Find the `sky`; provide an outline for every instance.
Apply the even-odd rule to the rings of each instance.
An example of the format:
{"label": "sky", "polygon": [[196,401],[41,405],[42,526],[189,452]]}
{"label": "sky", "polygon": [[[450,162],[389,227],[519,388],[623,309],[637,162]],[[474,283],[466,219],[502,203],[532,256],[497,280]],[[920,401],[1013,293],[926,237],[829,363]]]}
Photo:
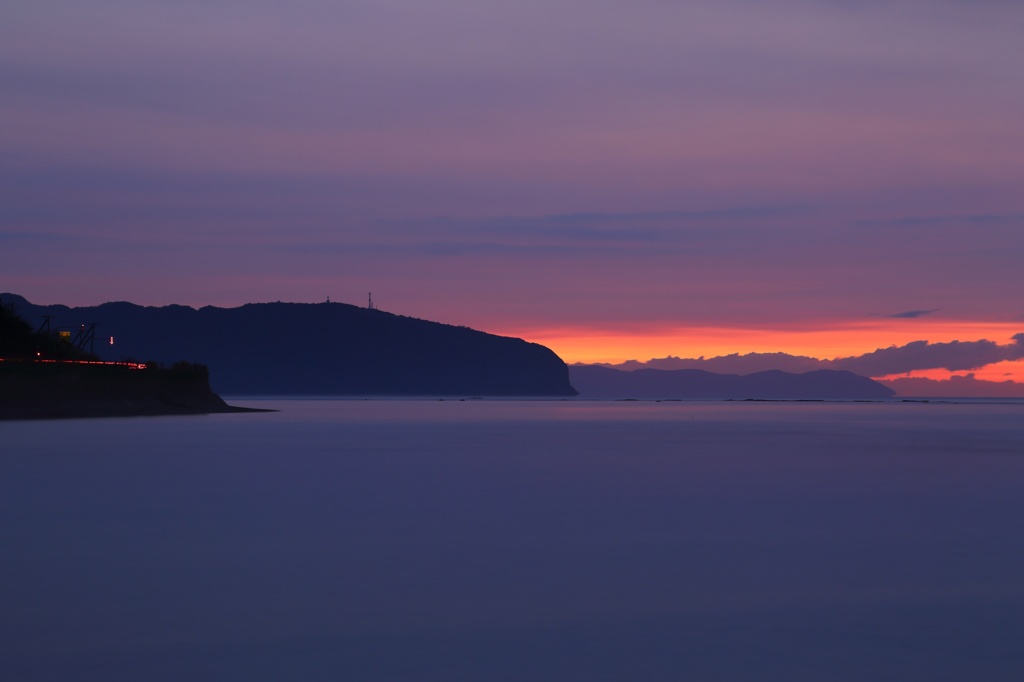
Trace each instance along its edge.
{"label": "sky", "polygon": [[[1011,343],[1024,326],[1024,8],[1017,0],[628,0],[242,1],[7,0],[0,23],[0,288],[41,304],[93,305],[115,299],[150,305],[234,306],[264,300],[365,303],[369,291],[381,310],[521,337],[546,344],[571,363],[778,351],[821,358],[849,357],[917,341]],[[1024,380],[1020,361],[988,374]]]}

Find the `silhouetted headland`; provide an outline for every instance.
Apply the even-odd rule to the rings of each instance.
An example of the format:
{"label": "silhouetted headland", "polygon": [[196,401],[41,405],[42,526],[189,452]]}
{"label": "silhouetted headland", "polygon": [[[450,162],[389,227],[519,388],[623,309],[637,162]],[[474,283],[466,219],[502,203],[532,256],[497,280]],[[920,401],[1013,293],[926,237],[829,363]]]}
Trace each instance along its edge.
{"label": "silhouetted headland", "polygon": [[583,398],[608,399],[671,399],[836,400],[883,399],[892,397],[895,392],[873,380],[847,371],[821,370],[798,374],[773,370],[744,375],[717,374],[694,369],[672,370],[647,369],[624,371],[593,365],[575,365],[570,367],[571,381]]}
{"label": "silhouetted headland", "polygon": [[341,303],[261,303],[232,308],[171,306],[145,307],[125,302],[109,303],[94,307],[36,306],[17,295],[1,294],[0,301],[15,305],[20,315],[37,325],[48,315],[62,324],[96,323],[95,353],[104,359],[173,362],[182,357],[210,367],[212,388],[223,395],[511,396],[574,396],[566,365],[554,352],[543,346],[522,340]]}

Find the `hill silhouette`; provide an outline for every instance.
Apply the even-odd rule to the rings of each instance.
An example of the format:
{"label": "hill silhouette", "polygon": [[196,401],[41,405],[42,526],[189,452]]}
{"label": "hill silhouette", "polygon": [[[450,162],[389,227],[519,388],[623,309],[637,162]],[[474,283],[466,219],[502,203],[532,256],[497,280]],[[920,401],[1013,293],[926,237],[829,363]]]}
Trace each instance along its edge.
{"label": "hill silhouette", "polygon": [[594,365],[575,365],[570,368],[571,381],[583,398],[620,399],[628,398],[645,399],[752,399],[777,400],[840,399],[880,399],[894,396],[894,391],[870,379],[846,371],[820,370],[799,374],[772,370],[745,375],[717,374],[695,369],[669,370],[644,369],[625,371]]}
{"label": "hill silhouette", "polygon": [[37,306],[14,294],[1,294],[0,301],[15,305],[19,314],[34,323],[51,314],[55,326],[97,323],[95,354],[107,360],[131,359],[169,363],[183,359],[209,366],[212,389],[221,394],[322,395],[374,395],[569,396],[577,394],[569,382],[567,366],[550,349],[526,341],[340,303],[256,303],[233,308],[171,306],[145,307],[121,301],[92,307]]}

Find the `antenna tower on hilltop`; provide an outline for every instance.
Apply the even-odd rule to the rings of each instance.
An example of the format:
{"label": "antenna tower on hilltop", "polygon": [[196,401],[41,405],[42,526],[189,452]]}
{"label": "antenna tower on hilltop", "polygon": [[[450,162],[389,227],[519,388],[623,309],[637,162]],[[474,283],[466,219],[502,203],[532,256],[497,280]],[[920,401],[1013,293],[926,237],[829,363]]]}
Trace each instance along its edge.
{"label": "antenna tower on hilltop", "polygon": [[368,294],[368,304],[367,308],[371,310],[375,310],[376,309],[372,299],[372,292],[371,292],[369,293]]}

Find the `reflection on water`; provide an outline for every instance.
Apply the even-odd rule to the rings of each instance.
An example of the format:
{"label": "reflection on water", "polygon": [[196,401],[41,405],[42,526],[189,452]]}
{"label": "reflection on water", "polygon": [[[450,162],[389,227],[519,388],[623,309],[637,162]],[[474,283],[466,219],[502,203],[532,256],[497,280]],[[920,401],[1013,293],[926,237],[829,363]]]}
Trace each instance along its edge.
{"label": "reflection on water", "polygon": [[0,423],[0,630],[2,679],[203,680],[1020,680],[1024,668],[1024,409],[1022,405],[715,403],[642,403],[313,400],[234,402],[282,409],[278,413]]}

